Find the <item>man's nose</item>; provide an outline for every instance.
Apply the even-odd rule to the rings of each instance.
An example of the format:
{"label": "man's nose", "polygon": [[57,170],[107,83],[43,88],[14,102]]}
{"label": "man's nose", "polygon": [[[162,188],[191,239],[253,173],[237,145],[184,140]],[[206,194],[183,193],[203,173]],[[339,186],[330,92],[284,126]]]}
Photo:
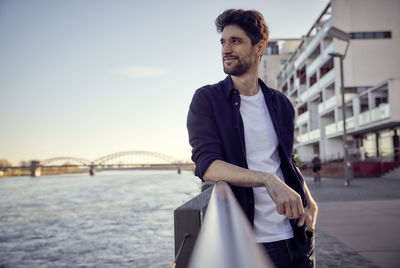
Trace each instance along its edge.
{"label": "man's nose", "polygon": [[232,48],[230,44],[228,43],[227,43],[223,45],[222,50],[222,54],[228,54],[232,53]]}

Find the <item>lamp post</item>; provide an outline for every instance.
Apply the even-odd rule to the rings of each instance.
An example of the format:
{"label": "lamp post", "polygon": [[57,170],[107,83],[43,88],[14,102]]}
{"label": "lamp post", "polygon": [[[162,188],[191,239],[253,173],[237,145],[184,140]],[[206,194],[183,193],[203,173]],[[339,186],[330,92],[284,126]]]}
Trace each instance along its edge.
{"label": "lamp post", "polygon": [[347,132],[346,124],[345,101],[344,83],[343,72],[343,61],[347,52],[348,47],[350,43],[350,36],[346,33],[336,27],[332,26],[327,33],[328,36],[342,40],[347,42],[346,48],[344,54],[336,53],[328,53],[333,58],[337,57],[340,61],[340,70],[341,92],[342,105],[343,131],[343,139],[344,161],[344,169],[345,183],[344,181],[345,186],[350,186],[350,177],[349,170],[350,164],[348,155]]}
{"label": "lamp post", "polygon": [[343,128],[343,139],[344,159],[344,170],[345,182],[345,186],[350,186],[350,179],[349,168],[350,166],[348,154],[347,135],[346,121],[345,106],[344,89],[343,68],[343,60],[344,56],[342,54],[334,53],[329,53],[330,56],[334,58],[334,57],[338,57],[340,60],[340,70],[341,90],[342,108]]}

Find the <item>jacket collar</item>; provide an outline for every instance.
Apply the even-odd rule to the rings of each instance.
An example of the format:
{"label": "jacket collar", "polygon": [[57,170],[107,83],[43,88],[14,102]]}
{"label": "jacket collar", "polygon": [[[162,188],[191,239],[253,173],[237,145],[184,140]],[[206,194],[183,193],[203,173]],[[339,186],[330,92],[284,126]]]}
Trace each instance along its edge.
{"label": "jacket collar", "polygon": [[[224,90],[225,92],[226,98],[230,99],[236,89],[234,88],[232,80],[231,75],[229,75],[222,81],[223,83]],[[265,99],[274,97],[275,93],[260,79],[258,79],[258,82],[263,92],[264,96]]]}

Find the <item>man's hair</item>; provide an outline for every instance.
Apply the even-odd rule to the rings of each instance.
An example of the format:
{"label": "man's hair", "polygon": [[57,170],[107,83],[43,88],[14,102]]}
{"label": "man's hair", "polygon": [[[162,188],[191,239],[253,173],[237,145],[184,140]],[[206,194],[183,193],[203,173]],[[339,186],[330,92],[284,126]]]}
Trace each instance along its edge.
{"label": "man's hair", "polygon": [[253,46],[262,40],[268,41],[269,31],[267,26],[261,13],[255,10],[232,9],[228,9],[218,16],[215,22],[217,30],[221,34],[225,26],[232,25],[238,25],[246,34],[251,40]]}

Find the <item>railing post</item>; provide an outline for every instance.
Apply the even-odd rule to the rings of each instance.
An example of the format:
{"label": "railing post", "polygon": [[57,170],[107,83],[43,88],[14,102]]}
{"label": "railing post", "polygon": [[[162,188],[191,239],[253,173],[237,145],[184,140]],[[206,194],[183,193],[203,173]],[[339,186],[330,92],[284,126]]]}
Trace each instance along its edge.
{"label": "railing post", "polygon": [[[174,215],[174,224],[175,244],[176,268],[187,268],[189,260],[199,232],[201,227],[206,208],[210,198],[212,190],[212,186],[195,197],[176,209],[175,208]],[[186,239],[183,247],[181,248],[181,243]],[[181,249],[178,257],[177,254],[180,248]]]}

